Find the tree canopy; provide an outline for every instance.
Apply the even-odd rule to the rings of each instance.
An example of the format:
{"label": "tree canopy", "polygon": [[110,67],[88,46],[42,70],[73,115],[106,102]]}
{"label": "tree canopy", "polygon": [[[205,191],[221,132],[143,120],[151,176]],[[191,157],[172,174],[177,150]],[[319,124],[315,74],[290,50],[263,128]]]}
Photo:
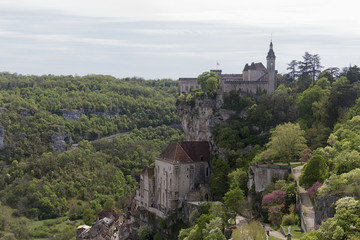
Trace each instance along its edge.
{"label": "tree canopy", "polygon": [[201,74],[200,74],[197,79],[198,83],[201,87],[202,91],[213,91],[217,89],[219,85],[219,77],[216,73],[212,72],[205,72]]}
{"label": "tree canopy", "polygon": [[270,142],[267,144],[267,148],[272,158],[290,162],[291,161],[299,157],[301,152],[306,148],[306,140],[304,137],[305,132],[300,128],[299,124],[287,123],[279,125],[271,132]]}

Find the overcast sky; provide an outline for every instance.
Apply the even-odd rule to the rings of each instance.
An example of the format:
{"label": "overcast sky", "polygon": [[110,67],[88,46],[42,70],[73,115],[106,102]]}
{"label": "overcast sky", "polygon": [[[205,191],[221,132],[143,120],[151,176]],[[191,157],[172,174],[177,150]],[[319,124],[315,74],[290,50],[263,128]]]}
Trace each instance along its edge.
{"label": "overcast sky", "polygon": [[142,77],[148,79],[194,77],[205,71],[215,68],[218,60],[224,73],[240,73],[246,63],[257,62],[265,63],[271,35],[277,60],[276,65],[280,73],[285,73],[287,65],[292,59],[301,60],[306,50],[312,54],[319,54],[325,67],[343,67],[356,64],[360,66],[360,18],[358,14],[360,3],[354,0],[291,0],[230,0],[70,0],[0,0],[0,71],[16,72],[23,74],[47,74],[66,75],[107,74],[119,77]]}

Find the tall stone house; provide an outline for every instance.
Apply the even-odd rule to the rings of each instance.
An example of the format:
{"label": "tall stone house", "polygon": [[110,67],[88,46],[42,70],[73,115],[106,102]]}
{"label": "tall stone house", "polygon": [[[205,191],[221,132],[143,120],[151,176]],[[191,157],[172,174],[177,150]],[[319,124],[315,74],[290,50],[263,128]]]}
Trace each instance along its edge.
{"label": "tall stone house", "polygon": [[174,210],[181,207],[181,203],[185,201],[190,202],[205,201],[209,200],[210,161],[210,143],[203,141],[199,142],[191,141],[186,142],[176,142],[169,144],[165,150],[156,158],[154,167],[145,167],[140,176],[140,184],[136,198],[138,206],[142,206],[161,217],[165,217],[169,210]]}
{"label": "tall stone house", "polygon": [[[215,73],[219,76],[220,80],[218,92],[219,94],[227,93],[233,90],[238,91],[242,93],[247,93],[256,94],[258,90],[264,91],[268,94],[270,94],[276,89],[277,85],[277,72],[275,69],[275,63],[276,57],[273,48],[272,42],[270,42],[269,50],[266,59],[267,61],[266,68],[261,62],[257,63],[246,64],[243,69],[242,74],[223,74],[221,70],[209,70]],[[200,85],[197,82],[197,78],[179,78],[179,89],[180,93],[187,93],[194,89],[201,89]]]}

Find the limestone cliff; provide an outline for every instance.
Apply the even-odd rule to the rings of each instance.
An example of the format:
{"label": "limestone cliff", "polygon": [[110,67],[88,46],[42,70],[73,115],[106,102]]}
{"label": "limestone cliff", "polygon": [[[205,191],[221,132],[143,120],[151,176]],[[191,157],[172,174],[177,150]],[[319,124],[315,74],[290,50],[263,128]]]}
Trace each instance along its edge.
{"label": "limestone cliff", "polygon": [[216,100],[205,96],[204,98],[197,97],[193,101],[191,105],[185,102],[180,102],[177,106],[178,115],[181,121],[181,124],[187,141],[208,141],[213,143],[213,139],[212,130],[215,124],[220,124],[224,122],[237,112],[231,110],[221,109],[221,101],[219,101],[219,96]]}
{"label": "limestone cliff", "polygon": [[71,144],[71,133],[54,133],[50,135],[50,136],[54,149],[59,152],[65,150],[66,146],[66,144]]}

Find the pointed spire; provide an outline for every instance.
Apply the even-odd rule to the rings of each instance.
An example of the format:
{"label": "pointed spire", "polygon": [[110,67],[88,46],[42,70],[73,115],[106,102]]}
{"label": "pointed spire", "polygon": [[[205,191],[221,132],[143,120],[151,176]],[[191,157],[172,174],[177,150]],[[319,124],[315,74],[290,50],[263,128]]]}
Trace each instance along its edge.
{"label": "pointed spire", "polygon": [[270,48],[268,54],[267,55],[267,59],[271,58],[275,58],[276,57],[274,51],[273,50],[273,46],[272,39],[270,43]]}

